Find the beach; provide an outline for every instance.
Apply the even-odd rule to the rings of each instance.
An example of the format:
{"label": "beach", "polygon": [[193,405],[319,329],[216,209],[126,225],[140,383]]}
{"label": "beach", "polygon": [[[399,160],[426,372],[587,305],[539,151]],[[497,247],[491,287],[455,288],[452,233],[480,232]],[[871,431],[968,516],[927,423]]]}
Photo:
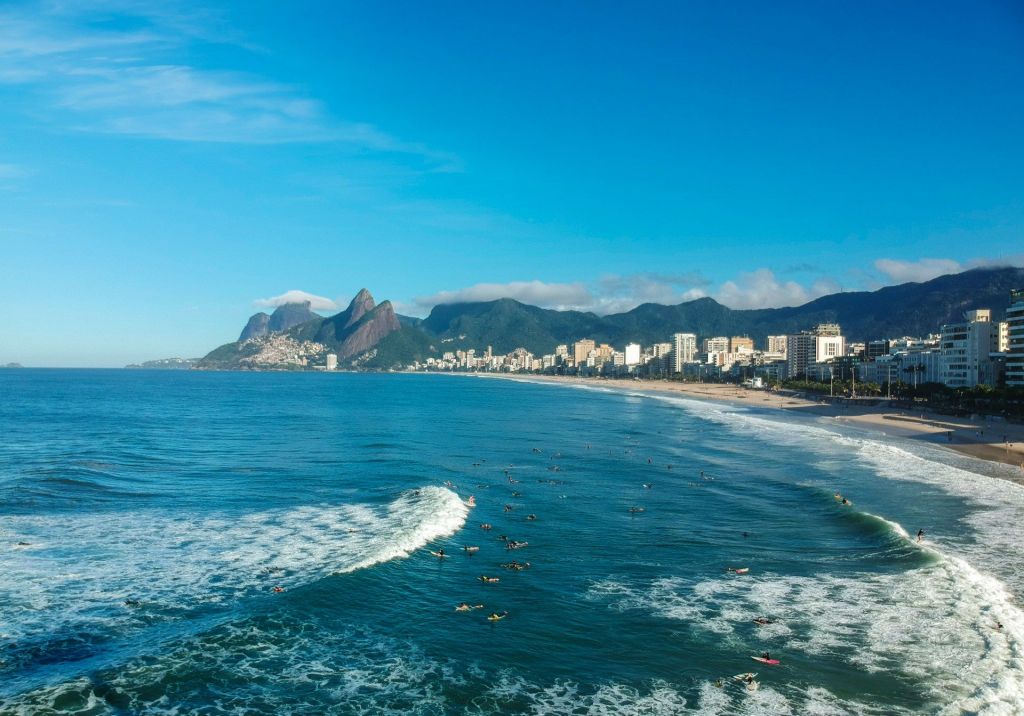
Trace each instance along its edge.
{"label": "beach", "polygon": [[891,436],[931,442],[975,458],[1011,465],[1020,469],[1020,474],[1009,478],[1024,485],[1024,426],[984,416],[958,417],[941,415],[921,410],[895,410],[883,405],[857,406],[816,401],[788,393],[747,388],[734,384],[688,383],[663,380],[632,381],[564,376],[496,374],[478,374],[506,379],[585,385],[617,390],[663,393],[765,409],[779,410],[834,419],[837,423],[871,430]]}

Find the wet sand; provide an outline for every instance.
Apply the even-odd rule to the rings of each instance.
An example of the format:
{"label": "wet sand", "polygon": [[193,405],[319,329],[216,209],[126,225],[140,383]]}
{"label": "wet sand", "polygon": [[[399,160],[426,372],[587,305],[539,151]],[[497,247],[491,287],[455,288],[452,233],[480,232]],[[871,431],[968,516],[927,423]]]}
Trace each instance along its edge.
{"label": "wet sand", "polygon": [[505,379],[596,386],[615,390],[669,393],[697,399],[702,399],[768,409],[784,410],[834,419],[838,422],[873,430],[889,435],[932,442],[972,457],[1014,466],[1021,470],[1021,477],[1014,482],[1024,481],[1024,426],[982,416],[972,419],[940,415],[918,410],[894,410],[882,405],[864,406],[824,403],[780,392],[751,389],[732,384],[688,383],[652,380],[638,381],[537,375],[477,374],[481,376]]}

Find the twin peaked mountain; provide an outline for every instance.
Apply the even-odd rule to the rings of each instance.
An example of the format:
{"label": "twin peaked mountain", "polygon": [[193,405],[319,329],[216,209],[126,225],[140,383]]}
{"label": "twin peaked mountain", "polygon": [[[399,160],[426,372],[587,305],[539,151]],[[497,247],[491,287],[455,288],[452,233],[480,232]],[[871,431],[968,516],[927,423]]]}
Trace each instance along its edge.
{"label": "twin peaked mountain", "polygon": [[399,330],[401,326],[390,302],[386,300],[377,306],[370,292],[362,288],[343,312],[325,318],[312,311],[310,302],[285,304],[277,308],[272,314],[258,313],[251,317],[236,342],[224,345],[214,350],[199,362],[199,367],[214,368],[231,368],[249,365],[272,366],[276,364],[270,356],[263,360],[253,360],[268,350],[269,338],[278,337],[284,342],[279,348],[287,353],[290,346],[299,351],[309,350],[308,343],[318,344],[338,356],[339,362],[366,353],[388,335]]}
{"label": "twin peaked mountain", "polygon": [[[627,312],[600,316],[590,312],[548,310],[509,299],[435,306],[424,320],[396,315],[389,301],[376,306],[368,291],[362,289],[345,311],[325,319],[311,311],[309,303],[280,306],[272,315],[261,313],[253,316],[237,342],[220,347],[199,362],[199,368],[276,367],[273,358],[295,356],[305,344],[315,344],[338,355],[339,366],[386,370],[454,350],[492,346],[495,353],[506,353],[520,346],[537,355],[552,353],[556,347],[585,337],[619,346],[632,341],[645,345],[668,340],[674,332],[692,332],[702,337],[747,335],[762,346],[766,336],[796,333],[822,323],[839,323],[850,342],[936,333],[943,324],[961,321],[965,310],[991,308],[993,320],[1002,320],[1011,289],[1024,288],[1024,268],[1001,267],[975,269],[916,283],[907,283],[875,290],[832,294],[796,307],[732,310],[707,297],[674,305],[643,304]],[[323,366],[322,355],[308,361]]]}

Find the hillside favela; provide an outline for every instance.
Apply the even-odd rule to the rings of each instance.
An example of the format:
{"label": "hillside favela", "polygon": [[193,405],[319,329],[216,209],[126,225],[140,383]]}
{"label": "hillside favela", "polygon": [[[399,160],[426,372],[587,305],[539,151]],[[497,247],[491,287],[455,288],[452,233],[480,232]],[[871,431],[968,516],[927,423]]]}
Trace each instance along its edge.
{"label": "hillside favela", "polygon": [[487,3],[358,2],[234,3],[217,0],[11,0],[0,10],[0,554],[0,716],[1024,716],[1024,92],[1024,14],[1016,2],[702,3],[683,0]]}

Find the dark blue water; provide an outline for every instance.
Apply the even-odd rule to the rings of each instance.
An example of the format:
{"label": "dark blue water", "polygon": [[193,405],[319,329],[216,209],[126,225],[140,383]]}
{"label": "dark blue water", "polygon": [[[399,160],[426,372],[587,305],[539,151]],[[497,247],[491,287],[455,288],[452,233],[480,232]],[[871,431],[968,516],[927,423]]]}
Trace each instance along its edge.
{"label": "dark blue water", "polygon": [[[1024,491],[991,475],[999,470],[941,451],[782,416],[674,399],[466,377],[390,375],[11,370],[0,374],[0,711],[13,713],[482,713],[650,714],[673,713],[1021,713],[1023,619],[1017,607]],[[767,650],[782,663],[767,667],[750,659]],[[731,678],[756,671],[757,691]],[[923,546],[906,536],[921,526],[928,532]],[[519,571],[502,567],[513,560],[530,564]],[[460,601],[484,607],[459,614]],[[519,550],[506,550],[507,540],[529,543]]]}

